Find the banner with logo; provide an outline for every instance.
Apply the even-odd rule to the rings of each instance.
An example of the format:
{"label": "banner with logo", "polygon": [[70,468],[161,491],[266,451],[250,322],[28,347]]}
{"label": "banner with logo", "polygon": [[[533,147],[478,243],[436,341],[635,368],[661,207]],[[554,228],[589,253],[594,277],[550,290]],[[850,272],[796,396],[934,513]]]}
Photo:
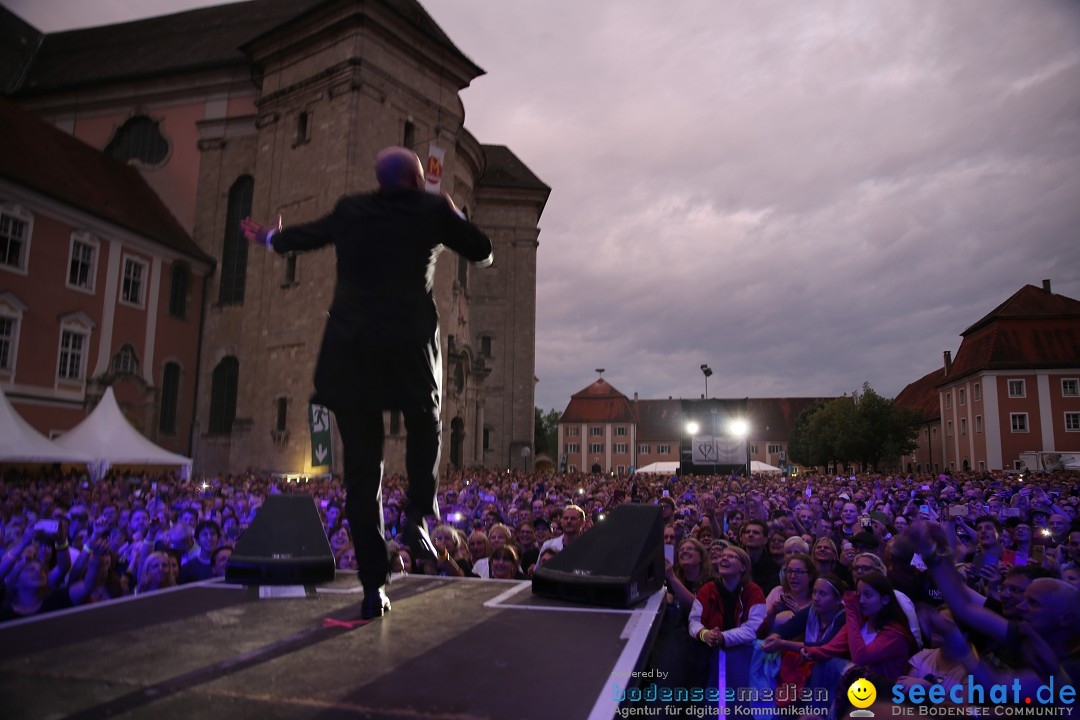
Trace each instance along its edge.
{"label": "banner with logo", "polygon": [[716,436],[704,435],[698,435],[691,438],[692,450],[692,462],[696,465],[742,465],[746,463],[746,439],[733,437],[729,435]]}
{"label": "banner with logo", "polygon": [[426,167],[426,191],[436,194],[441,194],[442,190],[441,186],[441,182],[443,174],[444,164],[445,150],[436,144],[430,143]]}

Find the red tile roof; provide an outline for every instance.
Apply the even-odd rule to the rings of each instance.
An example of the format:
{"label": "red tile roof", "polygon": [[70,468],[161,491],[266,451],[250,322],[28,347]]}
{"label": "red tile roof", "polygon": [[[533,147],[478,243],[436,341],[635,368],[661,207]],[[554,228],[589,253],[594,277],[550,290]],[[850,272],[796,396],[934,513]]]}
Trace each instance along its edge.
{"label": "red tile roof", "polygon": [[931,422],[940,419],[940,401],[937,386],[945,379],[945,371],[943,367],[935,370],[905,387],[894,399],[897,406],[908,408],[918,413],[923,422]]}
{"label": "red tile roof", "polygon": [[601,378],[591,385],[573,395],[569,404],[560,418],[559,423],[577,422],[592,423],[632,423],[636,420],[627,397]]}
{"label": "red tile roof", "polygon": [[725,417],[745,417],[751,428],[750,436],[757,440],[786,439],[791,433],[799,416],[805,409],[834,398],[734,398],[637,400],[632,401],[604,380],[600,379],[574,395],[559,421],[561,423],[637,423],[637,438],[642,441],[674,440],[685,434],[684,424],[688,418],[701,416],[714,410]]}
{"label": "red tile roof", "polygon": [[0,176],[122,227],[192,258],[211,264],[214,260],[199,248],[135,168],[111,158],[16,106],[5,98],[0,98]]}
{"label": "red tile roof", "polygon": [[[18,90],[23,96],[73,87],[122,81],[236,65],[247,65],[250,61],[242,48],[246,43],[319,7],[331,5],[331,0],[251,0],[247,2],[225,4],[110,25],[46,34]],[[380,4],[388,8],[440,46],[459,58],[468,65],[474,77],[484,72],[462,53],[416,0],[381,0]],[[358,11],[370,13],[363,3],[354,3]]]}
{"label": "red tile roof", "polygon": [[683,410],[683,401],[675,399],[659,399],[655,400],[639,400],[632,404],[638,420],[637,437],[639,441],[648,442],[669,440],[681,436],[681,431],[676,430],[683,424],[685,417]]}
{"label": "red tile roof", "polygon": [[501,145],[484,144],[483,148],[485,156],[485,168],[478,184],[490,187],[502,187],[538,190],[544,192],[545,196],[550,194],[550,187],[543,183],[507,146]]}
{"label": "red tile roof", "polygon": [[796,398],[750,398],[747,402],[747,420],[750,427],[750,436],[755,439],[763,440],[789,437],[793,431],[798,417],[803,411],[820,403],[828,402],[836,398],[794,397]]}
{"label": "red tile roof", "polygon": [[996,321],[1004,319],[1070,318],[1080,318],[1080,301],[1028,284],[1023,287],[1000,305],[960,334],[966,336]]}
{"label": "red tile roof", "polygon": [[1051,369],[1080,367],[1080,302],[1028,284],[961,334],[964,338],[947,375],[939,379],[938,386],[978,372],[994,370]]}

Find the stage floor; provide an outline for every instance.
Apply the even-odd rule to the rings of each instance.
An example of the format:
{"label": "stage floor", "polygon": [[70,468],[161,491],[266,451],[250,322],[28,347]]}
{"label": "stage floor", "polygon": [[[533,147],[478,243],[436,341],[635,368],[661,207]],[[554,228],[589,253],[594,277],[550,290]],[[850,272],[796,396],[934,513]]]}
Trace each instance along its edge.
{"label": "stage floor", "polygon": [[373,622],[359,621],[361,594],[354,575],[340,573],[336,582],[316,588],[242,587],[212,581],[0,625],[0,715],[4,718],[182,718],[341,718],[584,718],[608,720],[615,715],[614,685],[626,688],[632,673],[642,667],[657,624],[660,593],[631,610],[593,608],[534,597],[528,582],[409,576],[389,586],[393,612]]}

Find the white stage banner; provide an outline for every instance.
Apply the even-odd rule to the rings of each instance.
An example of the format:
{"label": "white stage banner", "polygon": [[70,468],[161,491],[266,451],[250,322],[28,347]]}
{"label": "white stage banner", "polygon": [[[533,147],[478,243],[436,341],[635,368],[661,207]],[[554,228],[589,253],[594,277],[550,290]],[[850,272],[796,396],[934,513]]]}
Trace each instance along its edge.
{"label": "white stage banner", "polygon": [[696,465],[710,465],[714,464],[731,465],[746,464],[746,443],[744,439],[725,435],[721,436],[698,435],[692,438],[692,462]]}

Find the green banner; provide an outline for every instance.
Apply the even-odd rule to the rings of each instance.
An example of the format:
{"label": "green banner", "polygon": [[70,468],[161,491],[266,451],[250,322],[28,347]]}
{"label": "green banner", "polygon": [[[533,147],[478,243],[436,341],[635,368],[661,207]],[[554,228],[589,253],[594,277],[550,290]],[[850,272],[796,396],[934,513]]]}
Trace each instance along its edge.
{"label": "green banner", "polygon": [[309,413],[311,444],[311,463],[312,467],[333,465],[332,454],[332,433],[330,412],[326,407],[311,403],[309,407]]}

